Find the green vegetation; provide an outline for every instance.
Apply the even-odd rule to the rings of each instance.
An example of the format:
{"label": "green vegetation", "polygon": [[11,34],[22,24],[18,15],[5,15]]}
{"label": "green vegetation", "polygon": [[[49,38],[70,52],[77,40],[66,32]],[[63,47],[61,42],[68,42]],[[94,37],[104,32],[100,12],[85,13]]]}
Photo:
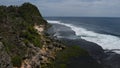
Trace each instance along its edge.
{"label": "green vegetation", "polygon": [[56,58],[53,62],[52,60],[52,63],[48,65],[48,68],[103,68],[102,65],[98,64],[97,61],[94,60],[88,53],[88,52],[82,49],[78,46],[70,46],[65,49],[57,53]]}
{"label": "green vegetation", "polygon": [[78,46],[71,46],[66,49],[60,52],[59,52],[57,56],[62,56],[57,58],[58,59],[63,61],[61,62],[67,62],[69,58],[74,57],[84,56],[88,56],[88,53],[82,49]]}
{"label": "green vegetation", "polygon": [[21,65],[22,59],[20,56],[14,56],[12,59],[13,66],[18,67],[22,66]]}
{"label": "green vegetation", "polygon": [[[39,12],[39,10],[37,9],[38,8],[33,5],[29,3],[25,3],[20,7],[19,8],[19,12],[24,19],[29,23],[33,24],[37,23],[38,24],[46,24],[46,21],[44,20]],[[29,10],[30,10],[30,11],[29,12]]]}
{"label": "green vegetation", "polygon": [[35,23],[36,24],[38,25],[42,24],[47,25],[47,22],[44,20],[39,12],[39,10],[33,5],[29,3],[24,3],[23,5],[19,6],[7,6],[9,7],[4,6],[0,6],[0,37],[2,37],[2,39],[0,41],[2,41],[6,48],[6,50],[11,57],[12,58],[12,62],[14,66],[20,66],[21,64],[20,65],[22,58],[23,57],[24,57],[27,52],[27,47],[23,44],[27,44],[26,45],[29,43],[30,43],[37,47],[42,47],[42,45],[40,35],[39,36],[37,32],[34,28]]}
{"label": "green vegetation", "polygon": [[27,42],[25,41],[26,40],[32,43],[36,46],[38,47],[42,47],[42,44],[41,43],[40,35],[38,35],[37,31],[32,27],[31,26],[28,27],[27,30],[24,30],[21,34],[20,36],[25,39],[24,42]]}
{"label": "green vegetation", "polygon": [[[68,63],[70,63],[73,61],[69,61],[73,58],[82,57],[90,56],[89,55],[86,51],[82,49],[78,46],[71,46],[69,47],[68,47],[64,50],[57,53],[56,60],[52,62],[53,63],[48,66],[51,68],[68,68]],[[73,64],[71,64],[71,65],[72,65]]]}

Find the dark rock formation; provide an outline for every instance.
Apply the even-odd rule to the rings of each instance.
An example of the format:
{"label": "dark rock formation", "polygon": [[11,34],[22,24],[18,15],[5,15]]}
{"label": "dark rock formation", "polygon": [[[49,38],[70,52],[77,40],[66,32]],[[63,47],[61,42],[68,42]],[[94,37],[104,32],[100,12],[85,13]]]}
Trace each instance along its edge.
{"label": "dark rock formation", "polygon": [[89,57],[82,56],[84,57],[79,57],[71,59],[70,61],[72,61],[72,62],[68,64],[68,68],[103,68],[101,64],[100,66],[100,64],[96,62],[97,61],[92,58],[93,57],[87,56]]}
{"label": "dark rock formation", "polygon": [[105,68],[120,68],[120,59],[119,61],[120,57],[120,54],[114,53],[116,52],[107,51],[109,52],[104,52],[104,48],[103,50],[102,47],[94,43],[90,42],[80,39],[75,40],[65,39],[61,39],[61,41],[64,41],[62,42],[67,43],[65,44],[69,46],[72,45],[78,45],[82,48],[88,51],[89,54],[100,64]]}
{"label": "dark rock formation", "polygon": [[104,51],[101,46],[98,45],[94,43],[86,41],[87,40],[79,39],[71,40],[73,39],[66,39],[64,38],[59,40],[63,41],[66,45],[71,46],[72,45],[76,46],[77,45],[84,49],[88,51],[91,56],[95,59],[98,60],[102,59],[105,55]]}
{"label": "dark rock formation", "polygon": [[71,38],[72,37],[73,39],[73,35],[75,38],[75,32],[70,29],[70,27],[67,27],[63,25],[53,24],[52,27],[50,27],[47,31],[47,33],[54,36],[54,37],[61,38],[66,37],[67,38]]}
{"label": "dark rock formation", "polygon": [[105,68],[120,68],[120,54],[119,54],[112,52],[107,52],[106,55],[106,57],[102,59],[102,63]]}

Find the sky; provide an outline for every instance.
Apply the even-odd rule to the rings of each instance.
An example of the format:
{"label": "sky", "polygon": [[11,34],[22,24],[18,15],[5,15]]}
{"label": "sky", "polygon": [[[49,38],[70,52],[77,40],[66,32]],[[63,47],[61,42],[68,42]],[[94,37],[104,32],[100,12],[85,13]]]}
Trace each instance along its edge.
{"label": "sky", "polygon": [[0,0],[0,5],[8,5],[6,6],[13,5],[20,5],[25,2],[29,2],[37,6],[43,16],[69,16],[84,17],[120,17],[120,0]]}

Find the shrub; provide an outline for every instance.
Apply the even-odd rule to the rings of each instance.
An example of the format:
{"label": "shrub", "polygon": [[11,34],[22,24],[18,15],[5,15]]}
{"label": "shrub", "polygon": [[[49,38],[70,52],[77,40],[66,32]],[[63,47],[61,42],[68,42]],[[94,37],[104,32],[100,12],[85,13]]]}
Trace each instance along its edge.
{"label": "shrub", "polygon": [[35,29],[31,26],[29,26],[28,29],[21,33],[21,37],[32,43],[36,46],[39,47],[43,47],[41,45],[43,44],[39,41],[41,41],[40,37]]}
{"label": "shrub", "polygon": [[12,62],[14,67],[20,67],[22,62],[22,58],[20,56],[16,55],[17,56],[12,57],[11,63]]}

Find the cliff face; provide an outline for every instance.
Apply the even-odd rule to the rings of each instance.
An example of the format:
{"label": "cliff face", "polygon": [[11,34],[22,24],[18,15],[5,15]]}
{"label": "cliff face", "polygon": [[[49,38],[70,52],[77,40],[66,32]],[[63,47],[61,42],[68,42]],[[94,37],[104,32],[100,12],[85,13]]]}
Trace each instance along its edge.
{"label": "cliff face", "polygon": [[45,64],[50,63],[50,61],[54,59],[55,57],[55,52],[61,50],[63,48],[61,44],[53,40],[46,36],[45,37],[44,31],[47,27],[47,23],[42,17],[37,8],[33,5],[29,3],[24,3],[24,4],[18,7],[19,6],[10,6],[8,7],[4,6],[0,6],[0,59],[0,68],[11,68],[15,67],[28,68],[40,68],[45,66]]}

